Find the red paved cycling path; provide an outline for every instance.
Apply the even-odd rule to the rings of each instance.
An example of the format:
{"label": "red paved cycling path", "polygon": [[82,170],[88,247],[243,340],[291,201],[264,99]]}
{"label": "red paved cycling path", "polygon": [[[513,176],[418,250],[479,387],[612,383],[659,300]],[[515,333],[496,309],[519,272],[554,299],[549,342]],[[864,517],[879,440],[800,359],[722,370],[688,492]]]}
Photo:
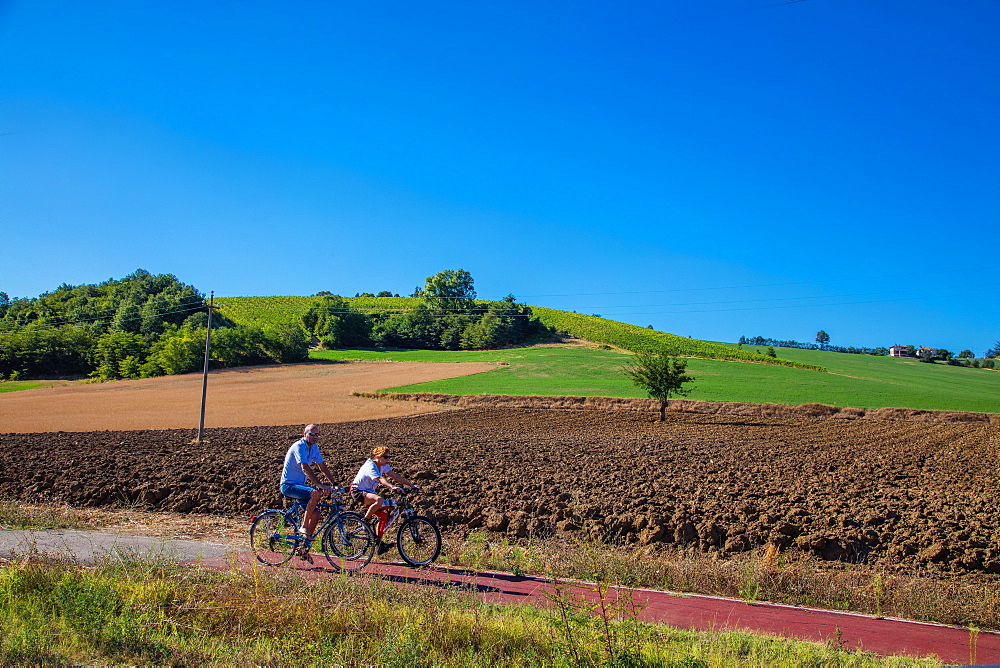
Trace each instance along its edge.
{"label": "red paved cycling path", "polygon": [[[1000,664],[1000,633],[981,632],[974,636],[964,628],[773,604],[755,603],[717,597],[639,589],[612,588],[606,598],[613,603],[621,596],[632,596],[632,604],[641,609],[639,620],[661,623],[680,628],[704,630],[741,630],[820,642],[839,642],[850,650],[864,650],[883,655],[936,656],[946,664]],[[519,603],[548,606],[557,586],[552,581],[536,577],[435,567],[424,569],[411,568],[400,562],[374,561],[361,573],[405,584],[428,586],[460,586],[475,592],[485,601],[501,603]],[[292,568],[315,578],[335,575],[318,554],[314,566],[295,558],[282,568]],[[563,583],[563,594],[596,602],[598,596],[586,582]],[[226,556],[199,561],[202,567],[229,569],[232,565]],[[248,552],[239,555],[239,567],[250,569],[254,564],[263,569]]]}

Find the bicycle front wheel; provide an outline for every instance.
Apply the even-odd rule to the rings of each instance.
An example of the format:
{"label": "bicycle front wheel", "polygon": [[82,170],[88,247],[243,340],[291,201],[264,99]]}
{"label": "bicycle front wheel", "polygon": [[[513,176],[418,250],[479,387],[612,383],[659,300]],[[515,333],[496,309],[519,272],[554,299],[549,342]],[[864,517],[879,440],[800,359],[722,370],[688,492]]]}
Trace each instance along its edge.
{"label": "bicycle front wheel", "polygon": [[429,518],[422,516],[415,516],[408,519],[400,526],[397,536],[397,547],[402,558],[411,566],[425,566],[436,560],[439,555],[442,543],[440,532],[436,524]]}
{"label": "bicycle front wheel", "polygon": [[276,566],[281,565],[288,561],[294,553],[297,545],[297,525],[293,518],[280,510],[268,510],[255,517],[250,529],[250,540],[252,552],[261,563]]}
{"label": "bicycle front wheel", "polygon": [[332,567],[343,572],[354,572],[366,567],[374,555],[377,538],[368,523],[358,514],[347,512],[332,520],[323,534],[322,547],[323,552]]}

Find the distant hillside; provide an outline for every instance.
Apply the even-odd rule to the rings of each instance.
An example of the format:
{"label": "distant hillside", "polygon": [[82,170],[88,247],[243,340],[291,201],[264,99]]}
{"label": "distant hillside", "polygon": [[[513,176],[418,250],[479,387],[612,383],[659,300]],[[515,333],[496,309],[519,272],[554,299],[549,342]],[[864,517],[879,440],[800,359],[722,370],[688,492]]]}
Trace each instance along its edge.
{"label": "distant hillside", "polygon": [[[547,327],[557,332],[634,352],[658,350],[668,348],[682,356],[766,364],[825,371],[823,367],[812,364],[772,357],[754,352],[675,335],[599,317],[540,307],[531,306],[534,315]],[[240,297],[215,299],[221,313],[238,324],[253,325],[268,328],[300,322],[302,316],[316,301],[317,297],[273,296],[269,297]],[[346,299],[354,310],[371,313],[411,310],[420,299],[404,297],[357,297]]]}
{"label": "distant hillside", "polygon": [[579,338],[615,346],[634,352],[659,350],[668,347],[683,356],[732,361],[751,362],[825,371],[821,366],[772,357],[755,352],[675,335],[612,320],[606,318],[532,306],[532,310],[542,323],[558,332],[563,332]]}

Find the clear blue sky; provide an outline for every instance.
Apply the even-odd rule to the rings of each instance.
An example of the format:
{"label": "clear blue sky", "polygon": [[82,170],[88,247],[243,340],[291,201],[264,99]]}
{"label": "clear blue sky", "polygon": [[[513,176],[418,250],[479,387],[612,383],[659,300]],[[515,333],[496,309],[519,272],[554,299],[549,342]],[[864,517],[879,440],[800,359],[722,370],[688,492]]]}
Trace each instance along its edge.
{"label": "clear blue sky", "polygon": [[1000,229],[1000,2],[925,0],[700,0],[696,2],[367,2],[228,0],[0,0],[0,291],[27,298],[58,287],[123,277],[137,268],[168,274],[218,296],[377,292],[408,294],[434,272],[462,268],[472,272],[480,298],[497,299],[511,293],[525,303],[590,313],[701,339],[734,341],[741,335],[812,341],[821,328],[839,345],[876,346],[898,343],[983,351],[999,339],[997,234]]}

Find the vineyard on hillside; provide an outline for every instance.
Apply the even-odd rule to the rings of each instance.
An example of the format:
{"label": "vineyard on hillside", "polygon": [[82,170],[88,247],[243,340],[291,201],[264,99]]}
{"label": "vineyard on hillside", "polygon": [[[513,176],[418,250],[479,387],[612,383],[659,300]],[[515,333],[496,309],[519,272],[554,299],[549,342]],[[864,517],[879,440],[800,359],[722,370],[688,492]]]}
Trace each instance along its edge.
{"label": "vineyard on hillside", "polygon": [[[217,298],[215,302],[221,314],[239,324],[270,328],[301,323],[302,316],[315,304],[319,301],[320,297],[288,296],[278,296],[260,297],[245,297]],[[354,297],[345,299],[352,310],[367,314],[384,313],[401,313],[412,309],[421,301],[417,298],[403,297]]]}
{"label": "vineyard on hillside", "polygon": [[[531,306],[532,311],[543,325],[555,332],[636,352],[669,349],[682,356],[734,361],[759,363],[825,371],[823,367],[768,356],[753,352],[675,335],[595,316]],[[216,300],[220,313],[238,324],[270,328],[300,323],[302,316],[317,301],[317,297],[273,296],[220,298]],[[413,308],[421,301],[417,298],[403,297],[355,297],[346,299],[352,309],[364,313],[380,313],[403,312]]]}
{"label": "vineyard on hillside", "polygon": [[530,307],[542,323],[558,332],[563,332],[579,338],[615,346],[632,352],[657,351],[665,348],[673,350],[682,356],[734,361],[752,362],[824,371],[823,367],[801,363],[703,341],[662,332],[600,317],[538,307]]}

